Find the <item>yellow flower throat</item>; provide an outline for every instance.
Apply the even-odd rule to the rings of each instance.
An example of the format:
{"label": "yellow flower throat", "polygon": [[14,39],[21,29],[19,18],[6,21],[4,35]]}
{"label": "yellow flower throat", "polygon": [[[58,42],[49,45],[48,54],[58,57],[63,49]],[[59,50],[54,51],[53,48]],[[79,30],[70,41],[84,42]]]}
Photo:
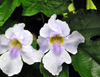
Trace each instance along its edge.
{"label": "yellow flower throat", "polygon": [[16,46],[20,49],[22,49],[22,44],[17,40],[13,40],[15,39],[11,40],[10,44],[10,48],[11,46],[12,48]]}
{"label": "yellow flower throat", "polygon": [[62,45],[64,44],[64,38],[60,36],[56,35],[56,36],[50,38],[50,44],[52,45],[56,42],[57,42]]}

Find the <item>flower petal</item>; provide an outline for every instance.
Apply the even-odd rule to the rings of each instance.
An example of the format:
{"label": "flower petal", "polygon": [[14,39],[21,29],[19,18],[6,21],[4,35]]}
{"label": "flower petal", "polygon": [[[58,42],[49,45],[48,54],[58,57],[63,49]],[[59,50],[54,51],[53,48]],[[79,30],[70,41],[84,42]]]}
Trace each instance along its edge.
{"label": "flower petal", "polygon": [[22,44],[27,45],[31,45],[31,44],[33,40],[33,36],[28,30],[24,30],[23,33],[23,39]]}
{"label": "flower petal", "polygon": [[77,52],[77,48],[79,44],[80,43],[84,43],[85,42],[85,38],[77,31],[73,31],[75,32],[72,32],[72,34],[68,36],[65,40],[65,45],[64,46],[67,51],[73,54],[76,54]]}
{"label": "flower petal", "polygon": [[10,57],[10,51],[7,52],[2,55],[1,54],[0,61],[0,67],[3,72],[9,76],[12,76],[19,73],[21,71],[23,64],[21,60],[21,59],[20,55],[14,59]]}
{"label": "flower petal", "polygon": [[48,45],[49,47],[49,40],[50,39],[39,36],[37,40],[38,43],[40,47],[40,50],[44,51],[42,52],[47,52],[49,49]]}
{"label": "flower petal", "polygon": [[59,25],[56,21],[56,13],[55,15],[54,13],[48,21],[49,27],[54,31],[60,33],[62,33],[62,31]]}
{"label": "flower petal", "polygon": [[40,62],[43,55],[43,52],[41,51],[36,51],[36,50],[31,47],[33,46],[23,46],[23,49],[21,54],[23,61],[30,65],[36,62]]}
{"label": "flower petal", "polygon": [[40,36],[45,37],[43,38],[50,37],[51,35],[55,35],[59,33],[56,33],[52,30],[50,28],[48,24],[44,24],[44,25],[40,30]]}
{"label": "flower petal", "polygon": [[48,37],[49,36],[50,28],[48,24],[44,24],[44,25],[40,30],[40,36],[44,37]]}
{"label": "flower petal", "polygon": [[24,38],[23,31],[24,31],[23,27],[24,29],[25,25],[24,23],[18,23],[20,24],[15,24],[14,27],[14,33],[15,37],[14,38],[18,40],[22,43],[22,41]]}
{"label": "flower petal", "polygon": [[12,35],[13,37],[14,31],[13,33],[14,29],[12,27],[10,28],[8,28],[5,33],[5,36],[9,39],[11,39]]}
{"label": "flower petal", "polygon": [[58,56],[54,54],[52,50],[49,51],[43,58],[43,62],[45,69],[46,69],[53,75],[59,75],[59,74],[62,70],[62,66],[61,66],[64,62],[68,64],[72,63],[71,62],[71,58],[69,54],[63,49],[65,48],[62,48],[62,51],[60,55]]}
{"label": "flower petal", "polygon": [[64,36],[65,36],[69,35],[70,31],[70,29],[68,25],[65,21],[62,21],[58,19],[56,21],[59,25],[62,30],[63,37]]}
{"label": "flower petal", "polygon": [[21,32],[22,34],[23,29],[25,26],[25,24],[23,23],[18,23],[20,24],[15,24],[14,27],[14,34],[18,37],[20,37]]}
{"label": "flower petal", "polygon": [[9,45],[10,40],[4,35],[0,35],[0,44],[3,45]]}
{"label": "flower petal", "polygon": [[6,37],[5,35],[0,35],[0,54],[4,53],[5,52],[9,49],[9,42],[10,42]]}
{"label": "flower petal", "polygon": [[0,45],[0,54],[1,54],[7,51],[8,49],[9,51],[9,46],[6,46]]}

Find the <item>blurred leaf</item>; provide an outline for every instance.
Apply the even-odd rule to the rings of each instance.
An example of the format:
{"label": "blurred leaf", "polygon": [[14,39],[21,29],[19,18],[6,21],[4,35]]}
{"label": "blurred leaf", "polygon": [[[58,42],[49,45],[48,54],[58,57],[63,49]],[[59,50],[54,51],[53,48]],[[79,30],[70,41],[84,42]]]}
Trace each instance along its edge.
{"label": "blurred leaf", "polygon": [[64,13],[68,12],[68,8],[67,10],[68,5],[72,2],[69,0],[20,0],[22,4],[23,8],[23,15],[26,16],[31,16],[37,14],[39,12],[43,12],[46,16],[50,17],[51,15],[55,13],[56,14],[60,14],[60,15]]}
{"label": "blurred leaf", "polygon": [[40,65],[40,71],[43,75],[45,77],[69,77],[69,69],[67,64],[63,64],[63,68],[59,75],[58,76],[54,76],[50,73],[44,68],[42,62]]}
{"label": "blurred leaf", "polygon": [[[100,75],[100,37],[98,37],[97,36],[100,36],[100,14],[96,13],[96,12],[91,10],[91,11],[86,12],[83,10],[79,10],[76,15],[69,14],[68,17],[71,17],[65,20],[69,23],[69,25],[72,31],[77,30],[85,37],[85,42],[84,44],[80,44],[78,51],[78,54],[77,54],[71,58],[73,59],[72,63],[76,71],[78,71],[81,76],[82,77],[99,77]],[[98,38],[94,38],[96,37],[97,37]]]}
{"label": "blurred leaf", "polygon": [[92,0],[87,0],[87,10],[92,9],[98,10],[97,9]]}
{"label": "blurred leaf", "polygon": [[20,6],[20,4],[19,0],[3,0],[1,1],[0,2],[0,27],[1,25],[2,27],[5,22],[11,15],[16,7]]}

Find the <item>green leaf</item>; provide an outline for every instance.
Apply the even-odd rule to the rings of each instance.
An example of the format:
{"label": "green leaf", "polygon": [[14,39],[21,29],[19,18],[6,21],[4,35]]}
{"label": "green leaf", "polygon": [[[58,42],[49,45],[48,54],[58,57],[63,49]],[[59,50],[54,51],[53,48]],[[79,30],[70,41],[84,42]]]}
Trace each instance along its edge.
{"label": "green leaf", "polygon": [[33,40],[32,44],[33,48],[37,49],[37,41]]}
{"label": "green leaf", "polygon": [[68,12],[68,8],[67,10],[68,5],[72,2],[69,0],[20,0],[22,4],[23,10],[23,15],[26,16],[31,16],[37,14],[39,12],[43,12],[46,16],[50,16],[55,13],[56,14],[62,14]]}
{"label": "green leaf", "polygon": [[72,56],[72,61],[73,59],[72,64],[74,67],[76,71],[78,71],[81,76],[82,77],[99,77],[100,75],[100,64],[99,64],[88,54],[83,50],[79,48],[78,51],[78,53],[74,56]]}
{"label": "green leaf", "polygon": [[71,18],[66,19],[69,24],[70,27],[72,31],[75,31],[76,30],[80,32],[85,38],[85,42],[84,44],[80,44],[78,51],[78,53],[74,56],[72,58],[72,63],[76,71],[78,71],[81,76],[82,77],[99,77],[100,75],[100,39],[99,37],[97,38],[94,37],[100,36],[100,14],[99,14],[94,11],[85,12],[84,10],[80,10],[76,13],[78,14],[71,15],[73,14],[70,14],[67,16]]}
{"label": "green leaf", "polygon": [[0,27],[1,25],[2,27],[5,22],[11,15],[16,7],[20,6],[20,4],[19,0],[3,0],[1,1],[0,2]]}
{"label": "green leaf", "polygon": [[50,73],[44,68],[42,62],[40,65],[40,71],[43,75],[45,77],[69,77],[69,69],[67,64],[63,64],[63,66],[62,64],[63,68],[59,75],[58,76],[54,76]]}

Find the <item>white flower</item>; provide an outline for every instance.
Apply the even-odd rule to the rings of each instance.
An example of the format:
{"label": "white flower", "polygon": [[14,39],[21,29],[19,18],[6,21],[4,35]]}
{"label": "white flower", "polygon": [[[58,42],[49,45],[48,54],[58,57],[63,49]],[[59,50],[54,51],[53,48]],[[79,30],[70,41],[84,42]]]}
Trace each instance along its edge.
{"label": "white flower", "polygon": [[70,64],[71,62],[71,58],[68,52],[73,53],[71,54],[76,54],[77,52],[77,48],[79,44],[80,43],[84,43],[85,39],[78,31],[71,32],[73,33],[70,35],[69,36],[70,30],[68,24],[65,22],[57,19],[56,21],[56,15],[54,15],[56,14],[52,15],[48,22],[49,23],[43,24],[45,25],[41,28],[40,32],[40,36],[39,36],[37,41],[40,46],[40,50],[41,50],[45,53],[46,53],[43,58],[43,62],[45,69],[46,69],[53,75],[59,75],[59,74],[62,70],[62,66],[61,66],[65,61],[65,63]]}
{"label": "white flower", "polygon": [[5,33],[5,35],[0,35],[0,54],[3,54],[0,57],[0,67],[3,72],[9,76],[11,76],[15,74],[18,74],[21,70],[23,65],[22,58],[23,60],[23,61],[30,65],[36,62],[40,62],[43,55],[44,54],[40,51],[37,51],[34,49],[33,48],[31,45],[32,41],[33,41],[33,37],[31,33],[27,30],[22,29],[26,26],[25,25],[24,23],[18,23],[20,24],[15,24],[14,27],[12,27],[8,29],[7,30]]}

